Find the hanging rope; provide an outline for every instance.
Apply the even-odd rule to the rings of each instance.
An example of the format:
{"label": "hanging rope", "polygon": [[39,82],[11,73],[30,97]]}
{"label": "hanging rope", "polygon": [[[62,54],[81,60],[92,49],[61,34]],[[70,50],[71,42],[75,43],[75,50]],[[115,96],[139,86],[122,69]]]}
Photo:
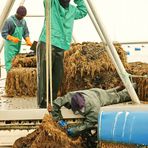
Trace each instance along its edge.
{"label": "hanging rope", "polygon": [[[51,23],[50,18],[51,18],[50,15],[51,2],[50,0],[46,0],[46,6],[45,11],[46,17],[45,15],[46,19],[46,94],[47,104],[47,109],[48,107],[49,88],[49,79],[50,81],[50,101],[51,107],[53,103],[52,100],[52,52],[50,42],[51,42],[50,37],[50,32],[51,34],[50,27],[50,21]],[[50,79],[49,77],[50,74]]]}

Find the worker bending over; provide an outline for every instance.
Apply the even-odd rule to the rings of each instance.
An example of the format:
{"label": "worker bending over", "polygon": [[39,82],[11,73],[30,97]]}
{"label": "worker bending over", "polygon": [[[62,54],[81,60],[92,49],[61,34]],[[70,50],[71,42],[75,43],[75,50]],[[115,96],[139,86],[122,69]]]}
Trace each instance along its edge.
{"label": "worker bending over", "polygon": [[[87,14],[87,10],[83,0],[73,0],[76,5],[76,6],[70,4],[70,0],[48,0],[51,1],[51,34],[52,56],[52,74],[53,94],[53,99],[56,99],[59,88],[63,78],[64,69],[63,65],[64,51],[69,50],[71,42],[74,20],[80,19],[86,16]],[[46,20],[45,18],[44,24],[39,40],[39,42],[37,50],[38,60],[37,58],[38,80],[38,96],[37,94],[38,99],[38,103],[41,108],[46,108]],[[46,1],[44,0],[44,5],[46,9]],[[47,15],[46,12],[45,15]]]}
{"label": "worker bending over", "polygon": [[23,6],[19,6],[17,10],[15,15],[14,15],[7,19],[2,29],[1,36],[5,39],[4,46],[4,55],[6,70],[7,72],[11,69],[12,59],[20,52],[22,37],[25,39],[27,45],[31,46],[32,44],[29,37],[29,33],[28,28],[26,22],[23,18],[26,16],[27,12],[26,8]]}
{"label": "worker bending over", "polygon": [[98,118],[98,114],[100,110],[100,107],[108,105],[115,104],[123,102],[130,101],[130,97],[127,92],[125,88],[124,90],[117,92],[117,89],[105,90],[97,88],[91,88],[93,89],[85,90],[75,91],[67,93],[65,96],[61,97],[59,97],[53,102],[52,115],[55,121],[58,121],[59,125],[63,127],[68,125],[67,124],[62,118],[61,112],[60,110],[62,106],[64,106],[69,109],[73,109],[72,110],[74,114],[79,114],[83,116],[84,116],[84,123],[72,127],[67,129],[67,134],[70,136],[74,137],[79,135],[86,130],[91,128],[95,126],[97,124]]}

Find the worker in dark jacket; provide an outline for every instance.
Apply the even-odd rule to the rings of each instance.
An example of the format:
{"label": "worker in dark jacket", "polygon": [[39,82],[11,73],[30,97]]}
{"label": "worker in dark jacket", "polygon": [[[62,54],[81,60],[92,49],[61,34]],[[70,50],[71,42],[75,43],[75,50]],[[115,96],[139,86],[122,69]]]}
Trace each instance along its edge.
{"label": "worker in dark jacket", "polygon": [[2,29],[1,36],[5,39],[4,48],[4,54],[6,70],[8,72],[11,68],[12,59],[20,52],[22,37],[25,39],[27,45],[31,46],[32,44],[29,37],[29,33],[28,28],[26,22],[23,18],[26,16],[27,12],[26,8],[23,6],[19,6],[17,10],[15,15],[14,15],[7,19]]}
{"label": "worker in dark jacket", "polygon": [[[64,51],[70,49],[71,39],[72,39],[72,35],[74,20],[80,19],[86,16],[87,14],[87,10],[83,0],[74,0],[74,2],[76,6],[70,4],[70,0],[52,0],[51,3],[51,35],[52,55],[52,73],[53,79],[52,77],[53,87],[53,99],[56,99],[57,97],[58,90],[60,86],[63,76],[64,71],[63,69],[63,65]],[[45,53],[46,55],[46,21],[45,19],[44,24],[39,40],[38,49],[37,47],[38,63],[38,96],[38,103],[41,108],[45,108],[46,106],[46,58]],[[46,1],[44,0],[44,5],[46,9]]]}
{"label": "worker in dark jacket", "polygon": [[74,137],[74,136],[78,136],[80,134],[85,130],[93,127],[97,124],[98,116],[99,110],[100,112],[100,107],[113,104],[129,101],[130,99],[130,97],[125,89],[121,91],[117,92],[116,89],[106,90],[101,89],[97,88],[93,88],[93,89],[71,92],[67,93],[65,96],[61,97],[59,97],[53,102],[52,115],[55,121],[59,121],[59,125],[63,127],[67,125],[67,123],[62,120],[63,118],[60,110],[62,106],[64,106],[69,109],[73,109],[71,110],[75,113],[74,114],[78,113],[86,118],[84,118],[84,123],[81,124],[70,128],[68,129],[67,130],[68,135]]}

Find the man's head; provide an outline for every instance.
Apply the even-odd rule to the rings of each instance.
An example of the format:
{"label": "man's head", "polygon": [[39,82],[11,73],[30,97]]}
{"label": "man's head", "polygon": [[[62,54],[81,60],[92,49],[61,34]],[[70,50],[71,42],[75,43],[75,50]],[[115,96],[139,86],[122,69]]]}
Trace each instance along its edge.
{"label": "man's head", "polygon": [[16,12],[16,15],[17,19],[21,20],[22,19],[27,15],[27,9],[23,6],[19,6]]}
{"label": "man's head", "polygon": [[77,92],[78,93],[75,93],[71,99],[71,107],[74,113],[79,110],[82,110],[83,109],[85,105],[85,101],[84,97],[81,93]]}
{"label": "man's head", "polygon": [[67,8],[69,6],[70,0],[59,0],[61,6],[64,6],[62,7]]}

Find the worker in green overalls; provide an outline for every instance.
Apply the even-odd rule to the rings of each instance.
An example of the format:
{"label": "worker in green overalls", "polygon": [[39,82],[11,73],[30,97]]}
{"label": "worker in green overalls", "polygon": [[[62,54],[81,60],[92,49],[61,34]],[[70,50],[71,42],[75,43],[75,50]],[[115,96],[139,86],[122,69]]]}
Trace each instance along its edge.
{"label": "worker in green overalls", "polygon": [[[85,5],[84,0],[52,0],[51,3],[51,35],[52,55],[52,72],[53,96],[53,100],[56,99],[58,92],[60,86],[63,78],[64,68],[63,64],[64,52],[65,51],[70,49],[70,47],[72,36],[74,21],[85,17],[87,14],[87,10]],[[38,103],[41,108],[46,108],[46,103],[47,105],[46,98],[46,48],[46,19],[45,19],[41,34],[39,40],[37,51],[37,60],[38,80],[38,92],[37,90]],[[70,4],[70,1],[74,1],[75,5]],[[46,0],[44,0],[44,5],[46,9]],[[48,98],[48,103],[50,100],[50,98]]]}
{"label": "worker in green overalls", "polygon": [[26,16],[27,12],[26,8],[23,6],[19,6],[17,10],[15,15],[14,15],[7,19],[2,29],[2,33],[1,31],[2,36],[5,40],[4,45],[4,55],[6,71],[8,72],[11,68],[12,60],[20,51],[22,38],[23,37],[26,42],[27,45],[29,46],[33,45],[32,44],[30,40],[28,28],[26,22],[23,18]]}
{"label": "worker in green overalls", "polygon": [[[106,106],[109,105],[116,104],[124,102],[130,101],[131,99],[126,89],[121,89],[125,87],[122,86],[121,86],[107,90],[105,90],[97,88],[93,88],[86,90],[81,90],[69,92],[65,95],[63,97],[59,97],[53,101],[52,114],[53,117],[55,121],[57,121],[60,126],[64,128],[65,127],[66,128],[67,127],[67,123],[63,120],[63,117],[61,113],[61,108],[64,106],[69,109],[72,109],[73,113],[82,115],[84,117],[84,121],[77,124],[68,128],[67,130],[67,134],[72,137],[75,137],[80,135],[84,132],[91,128],[92,128],[97,124],[98,120],[98,115],[100,111],[100,107]],[[133,88],[138,89],[135,87],[137,87],[135,83]]]}

